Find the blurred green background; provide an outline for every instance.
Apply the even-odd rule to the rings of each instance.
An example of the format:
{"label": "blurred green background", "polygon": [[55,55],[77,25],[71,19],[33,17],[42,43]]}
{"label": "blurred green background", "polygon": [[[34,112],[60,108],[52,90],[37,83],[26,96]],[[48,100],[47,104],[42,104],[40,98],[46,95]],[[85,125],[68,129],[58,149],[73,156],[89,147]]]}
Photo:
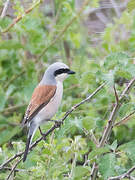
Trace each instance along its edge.
{"label": "blurred green background", "polygon": [[[90,137],[92,131],[96,138],[100,139],[110,113],[115,102],[115,98],[113,88],[114,82],[119,96],[129,81],[135,76],[135,13],[134,9],[135,5],[134,1],[122,0],[91,0],[84,6],[82,0],[44,0],[30,12],[26,15],[6,33],[0,33],[0,164],[16,153],[24,150],[26,139],[26,129],[22,129],[20,125],[25,111],[31,97],[33,90],[41,79],[44,72],[50,64],[57,61],[61,61],[67,64],[76,72],[75,76],[69,77],[64,83],[64,94],[62,104],[54,119],[60,119],[68,109],[85,98],[104,82],[108,83],[91,101],[84,104],[77,109],[67,118],[62,126],[46,138],[48,139],[39,143],[28,156],[27,160],[23,165],[22,161],[17,168],[21,170],[13,175],[15,180],[27,180],[42,179],[55,180],[72,179],[74,180],[89,179],[93,162],[97,162],[99,166],[99,170],[98,179],[106,179],[111,176],[115,176],[125,172],[135,164],[135,127],[134,114],[126,124],[114,128],[108,143],[105,148],[97,149]],[[35,5],[38,1],[23,0],[23,1],[12,0],[8,6],[5,16],[0,18],[0,28],[1,32],[9,26],[17,16],[25,14],[24,12],[29,8]],[[118,112],[117,121],[119,121],[128,114],[135,110],[135,94],[133,88]],[[3,169],[0,173],[0,180],[6,179],[10,171]],[[49,123],[41,127],[46,132],[53,124]],[[0,9],[1,15],[6,0],[0,2]],[[38,130],[33,140],[41,136]],[[8,167],[12,167],[16,161],[10,163]],[[96,155],[102,155],[97,160]],[[55,39],[58,39],[54,44]],[[43,53],[44,49],[47,52]]]}

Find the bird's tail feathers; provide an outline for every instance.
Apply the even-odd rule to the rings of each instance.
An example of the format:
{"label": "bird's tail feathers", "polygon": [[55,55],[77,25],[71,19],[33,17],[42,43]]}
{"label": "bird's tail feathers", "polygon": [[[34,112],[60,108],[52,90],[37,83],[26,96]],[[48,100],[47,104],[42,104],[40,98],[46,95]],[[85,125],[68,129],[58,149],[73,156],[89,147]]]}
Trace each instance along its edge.
{"label": "bird's tail feathers", "polygon": [[25,162],[25,160],[26,160],[29,149],[30,143],[31,143],[32,135],[30,135],[27,140],[26,146],[23,158],[23,162]]}
{"label": "bird's tail feathers", "polygon": [[29,128],[28,139],[27,140],[25,149],[23,158],[23,162],[25,162],[26,159],[28,154],[30,144],[31,144],[33,137],[38,127],[39,126],[37,126],[33,123],[31,123]]}

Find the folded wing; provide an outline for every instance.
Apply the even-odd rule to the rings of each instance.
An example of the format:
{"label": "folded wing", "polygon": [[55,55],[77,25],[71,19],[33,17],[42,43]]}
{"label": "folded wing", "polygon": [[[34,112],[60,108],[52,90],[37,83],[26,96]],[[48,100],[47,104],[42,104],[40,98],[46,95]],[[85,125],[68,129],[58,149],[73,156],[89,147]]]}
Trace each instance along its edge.
{"label": "folded wing", "polygon": [[52,98],[54,97],[56,90],[56,86],[54,85],[40,85],[36,87],[32,95],[31,101],[30,102],[27,108],[22,124],[23,126],[25,125],[33,119],[43,107],[47,105]]}

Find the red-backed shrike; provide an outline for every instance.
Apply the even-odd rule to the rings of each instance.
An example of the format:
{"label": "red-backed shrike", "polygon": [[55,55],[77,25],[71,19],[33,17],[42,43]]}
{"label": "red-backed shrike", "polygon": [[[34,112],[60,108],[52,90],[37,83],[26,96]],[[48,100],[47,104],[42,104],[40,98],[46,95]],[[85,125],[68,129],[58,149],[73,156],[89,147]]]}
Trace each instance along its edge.
{"label": "red-backed shrike", "polygon": [[27,125],[29,128],[28,137],[24,154],[23,161],[23,162],[26,160],[29,148],[30,145],[33,137],[38,127],[43,123],[49,120],[54,116],[58,109],[60,105],[62,99],[63,91],[63,83],[64,79],[66,79],[69,74],[75,74],[75,72],[70,70],[68,66],[63,63],[57,62],[48,67],[41,81],[35,89],[32,95],[31,101],[30,102],[27,108],[23,122],[22,121],[23,126]]}

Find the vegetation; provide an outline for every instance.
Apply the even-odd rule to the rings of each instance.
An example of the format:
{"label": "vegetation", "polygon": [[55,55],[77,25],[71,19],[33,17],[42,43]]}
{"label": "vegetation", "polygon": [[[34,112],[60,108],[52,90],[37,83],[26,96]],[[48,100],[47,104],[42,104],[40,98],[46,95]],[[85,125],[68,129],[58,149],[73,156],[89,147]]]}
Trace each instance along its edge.
{"label": "vegetation", "polygon": [[[78,180],[91,178],[92,179],[114,179],[129,179],[135,176],[135,140],[134,136],[135,132],[135,123],[134,119],[135,107],[135,95],[134,91],[135,77],[135,24],[134,1],[131,0],[123,9],[123,1],[113,1],[107,5],[113,8],[107,8],[107,12],[101,8],[102,1],[94,0],[85,0],[84,3],[77,6],[74,0],[55,0],[55,3],[46,5],[43,1],[39,0],[31,2],[27,1],[22,2],[15,0],[11,2],[13,11],[14,12],[7,16],[9,9],[3,13],[4,2],[9,2],[7,1],[0,2],[1,15],[0,22],[0,125],[0,180],[8,179],[12,177],[17,180],[27,179],[64,180],[69,179]],[[62,125],[48,134],[45,141],[41,140],[39,131],[36,132],[33,141],[40,140],[33,148],[29,154],[26,162],[24,163],[20,160],[22,153],[3,166],[7,160],[20,152],[24,152],[27,130],[21,128],[20,124],[33,91],[40,80],[46,68],[55,61],[61,61],[69,65],[77,73],[73,76],[68,78],[64,83],[64,94],[62,104],[54,119],[60,119],[64,117],[65,113],[69,110],[76,104],[81,102],[98,88],[105,83],[95,95],[88,101],[73,110],[63,121]],[[101,33],[92,32],[89,22],[93,22],[95,15],[99,11],[107,17],[100,16],[99,20],[104,21],[104,28],[100,27]],[[54,124],[50,122],[42,126],[42,131],[47,132]],[[105,24],[106,18],[110,21]],[[107,16],[108,9],[110,14]]]}

